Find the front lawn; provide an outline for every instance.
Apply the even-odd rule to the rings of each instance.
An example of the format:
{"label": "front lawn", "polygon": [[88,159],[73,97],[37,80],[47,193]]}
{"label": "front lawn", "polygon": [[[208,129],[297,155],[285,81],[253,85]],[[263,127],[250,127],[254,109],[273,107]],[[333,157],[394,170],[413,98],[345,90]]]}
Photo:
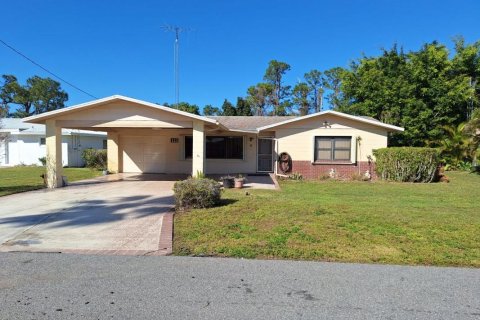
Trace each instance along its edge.
{"label": "front lawn", "polygon": [[[45,172],[45,167],[25,166],[17,166],[19,167],[5,168],[0,168],[0,196],[43,188],[43,181],[40,176]],[[101,175],[101,171],[92,170],[87,168],[64,168],[64,173],[62,174],[66,176],[69,182],[78,180],[89,179]]]}
{"label": "front lawn", "polygon": [[333,181],[311,182],[285,181],[281,183],[282,191],[250,190],[247,196],[244,190],[227,190],[223,196],[225,205],[212,209],[201,209],[175,214],[174,253],[178,255],[204,255],[254,258],[293,259],[352,262],[424,265],[465,266],[480,267],[480,176],[462,172],[448,172],[451,183],[420,184],[375,182],[341,182]]}

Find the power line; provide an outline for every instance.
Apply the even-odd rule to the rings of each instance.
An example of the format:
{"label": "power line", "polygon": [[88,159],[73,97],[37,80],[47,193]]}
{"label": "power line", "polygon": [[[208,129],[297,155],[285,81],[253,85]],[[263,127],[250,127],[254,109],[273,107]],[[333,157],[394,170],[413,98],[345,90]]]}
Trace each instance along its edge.
{"label": "power line", "polygon": [[5,46],[24,58],[30,62],[61,81],[75,89],[95,99],[99,98],[81,89],[77,86],[50,71],[21,52],[10,45],[1,39],[0,38],[0,42]]}

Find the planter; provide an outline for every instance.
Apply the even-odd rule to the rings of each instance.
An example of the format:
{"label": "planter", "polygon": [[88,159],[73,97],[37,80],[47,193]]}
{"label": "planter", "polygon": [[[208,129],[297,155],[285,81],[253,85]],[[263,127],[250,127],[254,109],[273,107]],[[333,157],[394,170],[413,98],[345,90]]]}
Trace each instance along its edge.
{"label": "planter", "polygon": [[223,177],[222,179],[223,183],[223,187],[226,188],[233,188],[234,186],[234,178],[232,177]]}
{"label": "planter", "polygon": [[242,188],[243,188],[244,183],[245,179],[243,178],[239,179],[235,179],[235,188],[241,189]]}

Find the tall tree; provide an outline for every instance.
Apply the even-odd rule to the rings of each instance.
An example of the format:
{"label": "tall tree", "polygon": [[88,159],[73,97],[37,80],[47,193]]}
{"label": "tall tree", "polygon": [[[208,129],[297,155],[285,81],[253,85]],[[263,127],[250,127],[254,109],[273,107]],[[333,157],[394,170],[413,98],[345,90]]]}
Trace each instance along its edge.
{"label": "tall tree", "polygon": [[19,89],[19,85],[16,77],[12,75],[2,75],[3,82],[0,88],[0,117],[6,117],[9,112],[9,107],[14,101],[15,94]]}
{"label": "tall tree", "polygon": [[[467,120],[465,111],[467,107],[469,100],[473,95],[473,89],[470,85],[468,76],[462,75],[455,76],[452,62],[449,58],[449,52],[445,46],[434,42],[430,44],[426,44],[417,52],[413,52],[409,54],[409,61],[407,67],[410,83],[416,84],[414,91],[414,95],[417,99],[415,107],[409,110],[408,117],[404,117],[406,126],[415,128],[413,132],[417,131],[419,135],[429,140],[440,141],[445,133],[442,128],[446,126],[456,126]],[[423,125],[419,128],[417,124],[419,121]]]}
{"label": "tall tree", "polygon": [[319,112],[322,110],[323,100],[323,95],[324,91],[323,87],[325,80],[322,76],[322,72],[318,70],[314,69],[304,75],[305,80],[311,90],[311,98],[313,102],[315,112]]}
{"label": "tall tree", "polygon": [[466,120],[465,110],[469,100],[473,94],[473,90],[469,83],[468,77],[462,74],[455,74],[454,65],[449,57],[449,53],[445,46],[435,43],[425,44],[420,50],[406,54],[395,46],[389,50],[383,50],[383,54],[378,57],[364,57],[352,64],[351,69],[340,72],[340,89],[338,110],[359,115],[372,116],[382,121],[407,128],[404,133],[393,135],[390,142],[394,145],[403,145],[422,146],[429,142],[438,145],[445,132],[445,127],[456,127]]}
{"label": "tall tree", "polygon": [[239,97],[237,98],[236,109],[236,115],[239,116],[251,116],[253,115],[251,106],[247,99],[241,98],[243,97]]}
{"label": "tall tree", "polygon": [[268,111],[267,109],[270,103],[270,97],[272,96],[273,88],[272,84],[266,83],[259,83],[254,86],[250,86],[247,91],[248,95],[246,99],[250,105],[252,109],[252,113],[257,116],[262,116],[267,115]]}
{"label": "tall tree", "polygon": [[465,44],[465,41],[463,37],[459,36],[454,39],[455,49],[456,52],[452,60],[453,65],[453,69],[456,75],[463,75],[468,77],[469,83],[473,90],[473,94],[470,98],[465,111],[466,117],[467,119],[471,119],[475,109],[480,108],[480,40],[472,44]]}
{"label": "tall tree", "polygon": [[208,116],[216,116],[220,114],[220,109],[211,105],[206,105],[203,109],[203,115]]}
{"label": "tall tree", "polygon": [[313,109],[314,111],[315,106],[312,102],[309,97],[311,93],[312,89],[308,84],[304,82],[299,82],[294,88],[292,92],[293,96],[293,103],[298,106],[298,111],[301,116],[309,114]]}
{"label": "tall tree", "polygon": [[364,57],[357,62],[352,63],[350,70],[343,70],[340,79],[343,101],[337,103],[339,110],[345,112],[361,115],[367,115],[388,123],[394,124],[400,118],[404,106],[413,103],[412,97],[414,85],[410,83],[407,67],[407,56],[395,46],[391,50],[382,50],[382,55],[378,57]]}
{"label": "tall tree", "polygon": [[344,72],[344,69],[340,67],[335,67],[324,71],[323,82],[323,87],[331,91],[327,96],[328,101],[333,108],[336,109],[340,107],[341,99],[341,86],[342,76]]}
{"label": "tall tree", "polygon": [[188,103],[186,102],[180,102],[177,104],[171,104],[171,105],[167,103],[162,104],[167,107],[168,107],[182,111],[187,112],[198,115],[200,115],[199,108],[197,105]]}
{"label": "tall tree", "polygon": [[283,77],[286,73],[291,68],[289,64],[275,60],[271,60],[265,72],[264,79],[267,83],[271,84],[273,88],[271,95],[271,103],[273,107],[273,115],[285,115],[288,111],[289,106],[290,108],[290,103],[288,100],[290,93],[290,86],[283,86]]}
{"label": "tall tree", "polygon": [[11,75],[3,75],[4,82],[0,90],[3,110],[8,110],[10,105],[15,105],[18,109],[10,115],[17,117],[24,117],[48,111],[59,109],[64,107],[64,103],[68,100],[68,94],[62,90],[60,83],[50,78],[42,78],[38,76],[34,76],[28,79],[26,85],[20,85],[15,77]]}
{"label": "tall tree", "polygon": [[221,112],[223,116],[233,116],[237,115],[236,112],[236,110],[233,104],[226,99],[225,99],[222,105],[222,110]]}

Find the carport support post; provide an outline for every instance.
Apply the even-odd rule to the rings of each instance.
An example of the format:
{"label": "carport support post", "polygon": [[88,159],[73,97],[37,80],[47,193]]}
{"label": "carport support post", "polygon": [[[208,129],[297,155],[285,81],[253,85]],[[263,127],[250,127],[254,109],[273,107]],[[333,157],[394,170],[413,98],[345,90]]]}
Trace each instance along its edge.
{"label": "carport support post", "polygon": [[119,154],[118,137],[118,133],[114,132],[108,132],[107,141],[107,168],[108,172],[114,173],[118,173],[119,171]]}
{"label": "carport support post", "polygon": [[57,127],[55,120],[46,120],[46,175],[47,187],[52,188],[63,187],[62,171],[63,173],[62,160],[62,149],[61,145],[62,141],[61,127]]}
{"label": "carport support post", "polygon": [[197,176],[198,172],[205,173],[205,142],[204,129],[204,125],[203,121],[193,121],[193,135],[192,170],[192,176]]}

